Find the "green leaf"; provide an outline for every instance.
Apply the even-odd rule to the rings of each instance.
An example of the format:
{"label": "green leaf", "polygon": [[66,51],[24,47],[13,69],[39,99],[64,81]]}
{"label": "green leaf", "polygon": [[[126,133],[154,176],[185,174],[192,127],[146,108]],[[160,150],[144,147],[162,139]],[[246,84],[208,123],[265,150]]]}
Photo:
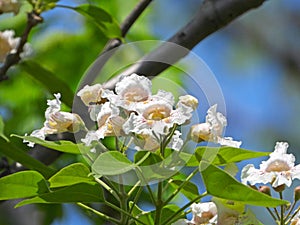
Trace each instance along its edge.
{"label": "green leaf", "polygon": [[5,141],[9,142],[9,139],[5,136],[4,131],[4,123],[2,118],[0,114],[0,137],[4,139]]}
{"label": "green leaf", "polygon": [[12,134],[11,136],[20,138],[43,146],[51,149],[66,153],[77,154],[81,154],[80,149],[83,148],[87,148],[82,144],[76,144],[70,141],[63,141],[65,140],[57,141],[48,141],[40,139],[35,137],[29,136],[21,136]]}
{"label": "green leaf", "polygon": [[46,181],[43,176],[39,173],[35,171],[21,171],[23,172],[18,172],[1,178],[0,181],[0,200],[16,199],[19,198],[31,197],[48,192],[48,188],[46,182]]}
{"label": "green leaf", "polygon": [[[180,207],[176,205],[170,204],[171,205],[167,205],[163,207],[161,217],[162,222],[163,220],[162,224],[167,224],[163,221],[170,218],[174,218],[174,214],[179,210],[180,210]],[[178,218],[175,220],[179,220],[180,218],[184,218],[184,214],[185,215],[183,211],[175,217]]]}
{"label": "green leaf", "polygon": [[109,38],[116,38],[121,37],[121,31],[119,26],[110,14],[103,9],[93,5],[88,4],[84,4],[76,7],[66,7],[72,9],[89,19],[92,20],[103,33],[103,34]]}
{"label": "green leaf", "polygon": [[97,174],[102,175],[117,175],[125,173],[131,170],[137,166],[131,162],[126,156],[121,153],[117,151],[108,151],[110,152],[105,152],[100,155],[95,161],[92,166],[92,171]]}
{"label": "green leaf", "polygon": [[[134,205],[133,205],[134,203],[133,202],[129,202],[129,206],[132,208],[133,207],[132,211],[132,215],[136,218],[148,225],[154,225],[154,213],[149,211],[144,211],[137,206],[136,204]],[[138,225],[143,225],[143,224],[136,221],[135,220],[135,224]]]}
{"label": "green leaf", "polygon": [[10,143],[7,142],[2,139],[0,139],[0,152],[2,153],[13,160],[20,163],[21,164],[25,167],[29,169],[35,170],[41,173],[45,178],[50,178],[48,177],[52,176],[55,172],[56,171],[48,167],[39,161],[35,159],[29,155],[24,151],[20,149],[15,146],[10,142]]}
{"label": "green leaf", "polygon": [[225,146],[220,148],[216,147],[199,147],[196,149],[195,156],[199,162],[203,159],[210,162],[214,165],[223,165],[234,162],[238,162],[243,160],[255,158],[260,157],[267,156],[271,153],[267,152],[257,152],[244,149],[240,148],[237,148]]}
{"label": "green leaf", "polygon": [[74,163],[62,169],[49,179],[50,185],[51,188],[55,188],[60,187],[73,185],[79,183],[88,183],[92,184],[96,183],[93,178],[89,176],[90,172],[89,168],[85,165],[81,163]]}
{"label": "green leaf", "polygon": [[208,194],[219,198],[241,202],[245,204],[260,206],[269,207],[274,207],[285,204],[289,204],[289,202],[278,199],[273,198],[267,195],[257,191],[249,187],[242,184],[235,179],[227,173],[221,169],[217,167],[206,162],[202,161],[200,164],[199,168],[203,178]]}
{"label": "green leaf", "polygon": [[183,180],[174,180],[169,184],[176,189],[183,183],[186,182],[186,183],[183,187],[180,192],[184,195],[190,200],[192,200],[196,198],[199,194],[198,188],[195,184],[191,182],[187,182]]}
{"label": "green leaf", "polygon": [[40,195],[30,199],[24,200],[17,204],[15,207],[18,207],[30,204],[37,203],[44,203],[48,204],[55,203],[65,203],[88,202],[99,202],[103,201],[103,195],[101,187],[97,184],[80,183],[74,185],[59,189],[53,191],[49,193],[41,194]]}
{"label": "green leaf", "polygon": [[66,83],[55,75],[55,74],[35,62],[30,60],[26,60],[19,64],[19,65],[23,71],[24,71],[36,80],[42,83],[52,94],[57,93],[61,93],[62,97],[62,101],[68,106],[71,108],[72,107],[74,94],[72,90],[70,88],[67,83]]}

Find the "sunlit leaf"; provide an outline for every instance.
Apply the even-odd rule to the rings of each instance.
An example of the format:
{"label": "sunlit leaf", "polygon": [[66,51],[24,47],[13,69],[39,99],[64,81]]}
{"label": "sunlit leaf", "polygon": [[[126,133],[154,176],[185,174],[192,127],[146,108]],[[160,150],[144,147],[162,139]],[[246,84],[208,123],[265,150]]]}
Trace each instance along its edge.
{"label": "sunlit leaf", "polygon": [[173,180],[170,184],[176,189],[185,182],[187,183],[183,186],[183,187],[180,192],[190,200],[192,200],[196,198],[199,194],[198,188],[195,184],[191,182],[187,182],[183,180]]}
{"label": "sunlit leaf", "polygon": [[81,163],[74,163],[62,169],[49,179],[50,185],[51,188],[55,188],[60,187],[73,185],[79,183],[88,183],[92,184],[95,183],[94,178],[89,176],[90,172],[89,168],[85,165]]}
{"label": "sunlit leaf", "polygon": [[103,195],[101,187],[97,184],[80,183],[74,185],[52,191],[48,193],[40,194],[40,195],[33,198],[24,200],[17,204],[16,207],[24,206],[25,205],[35,203],[45,203],[49,204],[54,203],[65,203],[88,202],[99,202],[103,201]]}
{"label": "sunlit leaf", "polygon": [[225,164],[238,162],[244,160],[260,157],[268,156],[271,153],[267,152],[258,152],[245,149],[241,148],[237,148],[225,146],[221,147],[210,147],[203,146],[196,148],[195,154],[184,153],[180,153],[186,158],[190,157],[187,163],[187,166],[198,166],[200,161],[204,159],[205,160],[210,162],[214,165],[225,165]]}
{"label": "sunlit leaf", "polygon": [[81,154],[80,149],[83,148],[87,148],[82,144],[76,144],[70,141],[61,140],[59,141],[48,141],[44,140],[34,137],[30,136],[26,136],[12,135],[13,137],[17,137],[43,146],[48,148],[62,152],[74,154]]}
{"label": "sunlit leaf", "polygon": [[270,207],[275,207],[279,205],[287,204],[289,202],[278,199],[273,198],[267,195],[257,191],[249,187],[242,184],[235,179],[227,173],[221,169],[204,161],[200,163],[199,168],[203,178],[208,194],[220,198],[225,199],[242,202],[245,204],[261,206]]}
{"label": "sunlit leaf", "polygon": [[131,170],[137,166],[129,160],[126,156],[121,153],[117,151],[108,151],[110,152],[105,152],[100,155],[93,164],[92,167],[92,171],[97,174],[102,175],[116,175],[125,173]]}
{"label": "sunlit leaf", "polygon": [[48,188],[46,182],[46,181],[43,176],[39,173],[35,171],[21,171],[23,172],[18,172],[1,178],[0,181],[0,200],[4,200],[21,198],[30,197],[36,196],[40,194],[46,193],[48,192]]}

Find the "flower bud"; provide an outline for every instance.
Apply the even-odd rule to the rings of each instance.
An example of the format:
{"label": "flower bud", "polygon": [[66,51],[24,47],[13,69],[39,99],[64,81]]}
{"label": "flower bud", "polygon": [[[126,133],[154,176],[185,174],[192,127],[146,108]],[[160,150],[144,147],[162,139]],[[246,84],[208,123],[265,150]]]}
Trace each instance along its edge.
{"label": "flower bud", "polygon": [[299,201],[300,197],[300,186],[297,186],[294,190],[294,198],[295,202]]}
{"label": "flower bud", "polygon": [[197,98],[194,97],[190,95],[183,95],[185,96],[180,96],[179,99],[179,103],[181,103],[187,106],[192,108],[194,111],[198,106],[198,102]]}
{"label": "flower bud", "polygon": [[268,195],[271,196],[271,191],[270,187],[266,186],[260,186],[258,191]]}
{"label": "flower bud", "polygon": [[192,126],[190,132],[190,137],[193,141],[198,143],[200,142],[209,140],[210,138],[211,133],[210,124],[206,123],[200,123],[202,124],[197,124]]}
{"label": "flower bud", "polygon": [[285,189],[285,184],[283,184],[276,187],[273,187],[273,189],[277,192],[283,192]]}

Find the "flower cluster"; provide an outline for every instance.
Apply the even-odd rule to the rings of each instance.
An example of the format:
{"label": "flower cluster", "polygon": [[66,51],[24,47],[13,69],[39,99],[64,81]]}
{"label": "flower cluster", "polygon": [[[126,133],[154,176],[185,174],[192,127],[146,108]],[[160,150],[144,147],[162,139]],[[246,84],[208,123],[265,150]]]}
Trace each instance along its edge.
{"label": "flower cluster", "polygon": [[188,123],[192,116],[192,112],[196,109],[198,103],[197,99],[189,95],[181,96],[175,106],[174,96],[171,93],[159,90],[157,94],[152,95],[152,83],[148,78],[134,74],[132,75],[123,77],[116,85],[115,92],[103,89],[101,85],[97,84],[90,86],[86,86],[81,90],[77,94],[89,108],[91,119],[97,122],[97,130],[88,132],[86,136],[82,141],[87,145],[91,145],[93,141],[97,141],[107,136],[128,136],[133,137],[137,149],[152,151],[157,150],[162,142],[169,141],[168,146],[178,151],[182,146],[183,142],[180,131],[176,130],[176,126]]}
{"label": "flower cluster", "polygon": [[[17,49],[21,39],[19,38],[21,37],[14,38],[15,32],[12,30],[6,30],[2,32],[0,32],[0,64],[5,62],[6,58],[9,54],[13,54],[17,52]],[[23,48],[23,52],[20,55],[21,58],[27,56],[31,54],[32,50],[29,44],[27,43],[26,43]]]}
{"label": "flower cluster", "polygon": [[[46,120],[44,123],[44,125],[41,129],[35,130],[29,135],[35,137],[42,139],[45,139],[46,134],[55,134],[65,132],[75,132],[79,131],[81,127],[84,127],[84,123],[80,117],[80,116],[74,113],[65,112],[61,111],[61,103],[60,99],[61,95],[58,93],[59,94],[54,94],[55,98],[54,100],[48,100],[47,103],[48,107],[45,112],[45,116]],[[33,147],[34,143],[24,140],[24,142],[28,142],[28,147]]]}
{"label": "flower cluster", "polygon": [[15,14],[17,14],[19,12],[21,5],[19,0],[0,0],[0,14],[4,13],[8,13],[13,12]]}
{"label": "flower cluster", "polygon": [[300,165],[295,165],[295,158],[293,154],[287,154],[288,143],[284,142],[277,142],[275,148],[274,152],[270,153],[270,157],[267,161],[263,161],[260,165],[260,169],[256,169],[253,164],[249,164],[244,167],[242,171],[242,175],[241,179],[244,184],[250,183],[250,185],[253,185],[261,183],[265,184],[269,183],[272,184],[272,187],[276,188],[280,186],[291,186],[293,179],[300,179]]}

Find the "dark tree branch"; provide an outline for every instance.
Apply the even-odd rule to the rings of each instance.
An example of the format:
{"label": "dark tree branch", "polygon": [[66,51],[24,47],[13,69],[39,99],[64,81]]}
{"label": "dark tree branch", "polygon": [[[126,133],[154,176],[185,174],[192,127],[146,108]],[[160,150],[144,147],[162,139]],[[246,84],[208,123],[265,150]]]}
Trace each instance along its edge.
{"label": "dark tree branch", "polygon": [[[232,0],[228,1],[220,0],[205,0],[200,7],[194,18],[185,26],[169,39],[167,41],[186,48],[186,50],[177,51],[179,50],[173,47],[169,44],[163,44],[142,59],[137,63],[122,73],[122,75],[128,75],[134,73],[141,74],[147,76],[155,76],[157,75],[188,54],[190,49],[196,46],[201,41],[208,36],[226,25],[241,15],[252,9],[259,7],[266,1],[264,0]],[[113,89],[119,79],[118,75],[104,84],[105,88]],[[160,62],[167,62],[169,63],[157,63]]]}
{"label": "dark tree branch", "polygon": [[[129,30],[139,17],[144,11],[147,7],[152,1],[153,0],[141,0],[132,11],[126,18],[120,26],[121,32],[121,36],[124,37],[125,37]],[[122,42],[119,38],[115,38],[110,40],[109,40],[104,49],[101,53],[106,52],[121,45],[122,43]]]}
{"label": "dark tree branch", "polygon": [[10,54],[6,57],[5,61],[2,67],[0,67],[0,82],[9,78],[7,76],[6,74],[9,69],[9,68],[18,63],[21,59],[20,55],[23,51],[24,45],[27,43],[28,37],[33,27],[35,27],[35,26],[43,21],[42,17],[40,17],[40,15],[33,11],[27,14],[27,25],[22,36],[21,37],[20,43],[19,43],[17,48],[16,53]]}

